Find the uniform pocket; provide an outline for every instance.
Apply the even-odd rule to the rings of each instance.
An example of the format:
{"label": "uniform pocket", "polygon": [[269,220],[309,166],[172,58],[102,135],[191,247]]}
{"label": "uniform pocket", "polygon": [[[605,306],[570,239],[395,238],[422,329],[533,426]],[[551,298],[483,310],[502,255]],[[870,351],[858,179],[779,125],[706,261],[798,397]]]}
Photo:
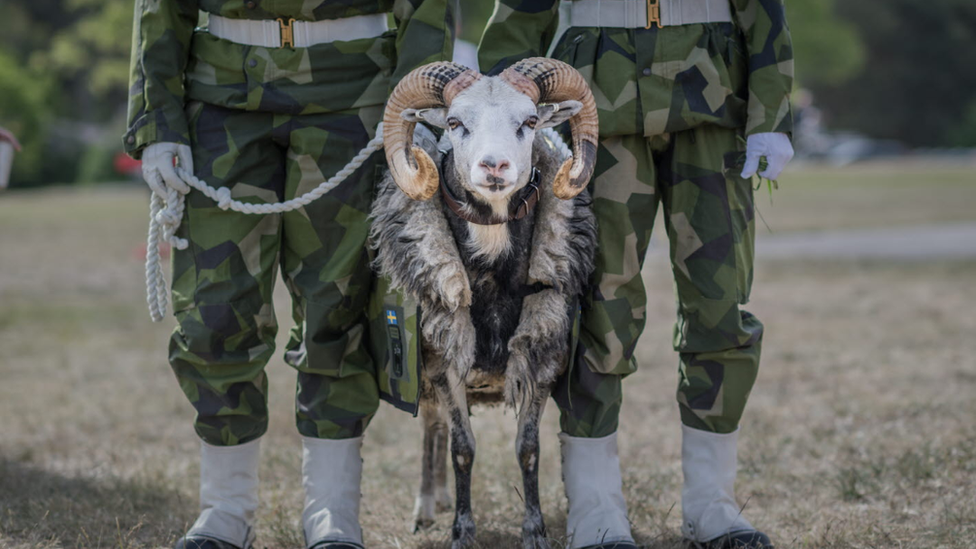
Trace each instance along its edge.
{"label": "uniform pocket", "polygon": [[233,43],[216,37],[204,31],[196,31],[192,38],[188,63],[185,73],[187,98],[228,108],[243,109],[247,106],[248,97],[247,84],[247,75],[243,69],[248,46]]}
{"label": "uniform pocket", "polygon": [[723,91],[724,95],[721,102],[721,108],[715,110],[716,124],[726,127],[735,128],[744,126],[746,122],[748,95],[747,62],[742,36],[738,28],[729,23],[705,25],[705,36],[707,47],[717,78],[717,83]]}
{"label": "uniform pocket", "polygon": [[586,33],[578,29],[571,29],[566,31],[553,51],[552,58],[556,59],[576,67],[576,53],[579,45],[586,37]]}
{"label": "uniform pocket", "polygon": [[373,366],[368,356],[364,354],[365,348],[366,327],[361,317],[357,319],[345,308],[331,302],[302,299],[304,333],[300,346],[293,345],[299,334],[293,333],[289,347],[293,349],[286,355],[286,361],[303,372],[334,377],[347,377],[365,372],[372,373]]}
{"label": "uniform pocket", "polygon": [[395,407],[416,416],[419,409],[422,367],[422,353],[420,332],[421,312],[419,305],[415,300],[391,289],[389,279],[377,277],[372,291],[368,310],[370,350],[375,364],[380,397]]}
{"label": "uniform pocket", "polygon": [[592,90],[598,111],[600,137],[641,133],[643,126],[637,82],[636,47],[633,37],[633,29],[573,29],[567,32],[567,39],[571,41],[572,49],[567,49],[567,55],[572,55],[572,64],[584,77]]}

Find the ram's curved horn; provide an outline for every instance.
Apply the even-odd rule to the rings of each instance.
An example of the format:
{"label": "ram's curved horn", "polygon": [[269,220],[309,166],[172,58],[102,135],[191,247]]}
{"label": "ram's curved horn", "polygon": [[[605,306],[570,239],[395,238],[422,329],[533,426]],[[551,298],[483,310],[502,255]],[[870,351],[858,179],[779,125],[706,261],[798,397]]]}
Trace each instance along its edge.
{"label": "ram's curved horn", "polygon": [[417,68],[405,76],[398,84],[388,100],[383,121],[385,154],[394,180],[404,193],[414,200],[427,200],[437,191],[439,183],[438,167],[423,149],[413,145],[414,122],[408,122],[400,116],[406,108],[421,109],[448,106],[456,95],[480,78],[480,74],[461,65],[449,62],[436,62]]}
{"label": "ram's curved horn", "polygon": [[573,157],[564,162],[553,181],[554,194],[561,199],[570,199],[581,193],[591,178],[595,164],[598,140],[598,117],[594,98],[584,78],[571,66],[558,60],[537,57],[524,59],[504,71],[500,77],[518,90],[527,95],[537,103],[544,103],[571,100],[580,101],[583,105],[582,110],[570,119]]}

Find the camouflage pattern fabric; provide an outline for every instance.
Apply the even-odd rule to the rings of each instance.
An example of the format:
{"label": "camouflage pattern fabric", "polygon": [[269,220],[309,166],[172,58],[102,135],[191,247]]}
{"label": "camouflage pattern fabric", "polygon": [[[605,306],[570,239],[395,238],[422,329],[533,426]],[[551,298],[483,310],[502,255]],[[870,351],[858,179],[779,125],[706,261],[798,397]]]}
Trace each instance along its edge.
{"label": "camouflage pattern fabric", "polygon": [[[138,158],[144,146],[161,140],[191,145],[196,175],[214,187],[229,187],[235,199],[265,204],[305,194],[346,165],[374,135],[388,92],[397,79],[422,63],[451,59],[453,20],[446,0],[274,0],[232,1],[136,0],[126,151]],[[179,235],[191,242],[188,250],[173,250],[173,306],[179,324],[170,341],[170,362],[184,392],[197,411],[196,432],[212,445],[236,445],[260,437],[267,428],[267,378],[263,370],[273,353],[277,326],[271,296],[279,268],[292,296],[294,325],[284,358],[299,371],[295,418],[301,434],[321,438],[347,438],[361,435],[379,404],[376,367],[369,351],[367,309],[373,279],[366,248],[373,186],[386,161],[378,152],[340,185],[305,208],[279,215],[247,215],[219,209],[213,201],[194,191],[189,194]],[[199,9],[233,18],[318,20],[392,11],[399,27],[379,37],[298,48],[251,47],[216,39],[204,30],[195,30]]]}
{"label": "camouflage pattern fabric", "polygon": [[742,167],[742,149],[738,141],[739,131],[713,126],[706,126],[650,139],[639,136],[612,136],[601,140],[593,183],[594,209],[598,222],[599,247],[592,291],[583,307],[581,335],[582,357],[559,382],[553,394],[560,409],[562,430],[573,436],[601,437],[615,432],[622,399],[621,377],[637,369],[633,353],[646,321],[646,296],[641,272],[657,211],[663,210],[677,299],[677,316],[673,344],[680,357],[678,399],[684,424],[711,432],[727,433],[735,430],[758,372],[763,327],[756,317],[740,308],[748,302],[752,281],[755,226],[752,183],[738,176]]}
{"label": "camouflage pattern fabric", "polygon": [[[599,108],[601,141],[591,189],[598,222],[599,245],[593,291],[583,305],[581,343],[585,351],[561,381],[555,393],[563,430],[574,437],[603,437],[615,431],[622,398],[620,378],[636,370],[634,350],[646,320],[646,298],[640,273],[657,211],[661,206],[667,230],[678,304],[673,347],[680,355],[678,399],[683,424],[720,434],[735,431],[757,374],[763,325],[742,307],[749,299],[753,268],[754,211],[751,184],[740,178],[742,149],[737,137],[755,133],[792,131],[789,95],[792,85],[792,51],[782,0],[731,0],[735,23],[713,23],[645,29],[570,27],[557,45],[552,56],[574,65],[589,81]],[[479,48],[479,64],[494,73],[525,57],[545,54],[557,27],[558,0],[501,0]]]}
{"label": "camouflage pattern fabric", "polygon": [[581,341],[577,347],[575,360],[571,361],[566,372],[557,379],[552,391],[552,397],[560,411],[560,423],[561,431],[575,437],[602,437],[615,433],[618,427],[620,408],[623,402],[622,387],[622,376],[614,374],[605,374],[592,370],[583,358],[585,350]]}
{"label": "camouflage pattern fabric", "polygon": [[[601,136],[642,134],[649,137],[709,124],[745,129],[746,134],[793,131],[789,99],[793,78],[793,52],[782,0],[730,0],[735,23],[718,23],[632,29],[572,27],[560,38],[552,57],[571,63],[588,79],[599,109]],[[479,65],[491,75],[526,57],[546,55],[558,24],[558,0],[500,0],[479,46]]]}
{"label": "camouflage pattern fabric", "polygon": [[[275,350],[276,320],[272,303],[272,292],[279,268],[293,299],[293,327],[284,357],[298,372],[296,417],[299,433],[317,438],[346,438],[360,436],[379,404],[374,366],[366,345],[366,309],[372,276],[365,246],[374,180],[384,161],[381,153],[375,154],[344,183],[304,208],[283,214],[252,216],[222,210],[201,193],[190,193],[179,235],[191,242],[187,251],[174,250],[173,307],[179,324],[170,341],[170,362],[184,391],[197,412],[195,428],[202,439],[217,446],[243,443],[261,436],[267,427],[267,378],[263,369]],[[306,192],[337,171],[369,141],[381,107],[346,112],[296,116],[229,109],[195,101],[187,109],[196,174],[214,187],[230,187],[234,198],[259,204],[286,200]]]}
{"label": "camouflage pattern fabric", "polygon": [[587,298],[579,306],[572,327],[570,346],[572,350],[566,372],[557,378],[551,394],[561,412],[560,423],[562,432],[579,437],[602,437],[613,433],[617,430],[620,408],[622,404],[622,376],[597,372],[588,366],[584,357],[587,350],[581,338],[593,339],[583,334],[585,329],[582,325],[583,308],[592,309],[592,298]]}
{"label": "camouflage pattern fabric", "polygon": [[[156,142],[190,143],[191,137],[183,109],[187,101],[198,100],[229,108],[294,115],[335,112],[381,104],[397,81],[419,65],[451,58],[454,24],[450,0],[136,0],[127,131],[122,138],[126,152],[138,159],[144,146]],[[236,19],[295,19],[301,21],[319,21],[360,15],[392,12],[397,27],[383,37],[321,44],[307,48],[270,48],[242,45],[214,37],[203,29],[196,29],[200,10]]]}

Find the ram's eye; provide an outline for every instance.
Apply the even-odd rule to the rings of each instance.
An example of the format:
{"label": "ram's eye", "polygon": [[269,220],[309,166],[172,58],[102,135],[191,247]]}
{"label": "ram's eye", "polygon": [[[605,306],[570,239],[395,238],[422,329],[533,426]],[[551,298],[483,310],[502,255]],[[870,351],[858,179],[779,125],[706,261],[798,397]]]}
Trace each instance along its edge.
{"label": "ram's eye", "polygon": [[538,116],[532,115],[522,124],[530,129],[535,129],[537,125],[539,120]]}
{"label": "ram's eye", "polygon": [[463,124],[457,118],[453,117],[449,118],[448,118],[447,122],[448,126],[451,130],[454,130],[460,127],[463,127]]}

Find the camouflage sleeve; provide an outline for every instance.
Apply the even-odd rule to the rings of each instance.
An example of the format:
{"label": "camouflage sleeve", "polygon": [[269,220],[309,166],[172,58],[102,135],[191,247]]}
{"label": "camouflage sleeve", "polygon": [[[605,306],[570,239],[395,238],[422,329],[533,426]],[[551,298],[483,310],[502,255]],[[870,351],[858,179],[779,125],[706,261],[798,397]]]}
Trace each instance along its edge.
{"label": "camouflage sleeve", "polygon": [[793,52],[790,31],[786,21],[784,0],[732,0],[737,21],[745,36],[748,55],[749,89],[748,120],[746,130],[747,135],[768,132],[792,132],[792,116],[790,102],[794,72]]}
{"label": "camouflage sleeve", "polygon": [[123,138],[123,145],[126,152],[138,160],[144,147],[155,142],[172,142],[189,144],[188,130],[184,112],[184,70],[188,59],[191,36],[198,17],[198,0],[136,0],[135,4],[128,103],[128,129]]}
{"label": "camouflage sleeve", "polygon": [[448,61],[452,60],[455,25],[454,15],[451,8],[454,0],[396,0],[394,4],[394,15],[397,26],[396,49],[398,58],[391,84],[391,89],[407,74],[414,69],[428,63],[440,61]]}
{"label": "camouflage sleeve", "polygon": [[520,60],[528,57],[545,56],[554,37],[558,26],[558,0],[498,0],[494,11],[479,45],[479,65],[486,74],[494,75]]}

